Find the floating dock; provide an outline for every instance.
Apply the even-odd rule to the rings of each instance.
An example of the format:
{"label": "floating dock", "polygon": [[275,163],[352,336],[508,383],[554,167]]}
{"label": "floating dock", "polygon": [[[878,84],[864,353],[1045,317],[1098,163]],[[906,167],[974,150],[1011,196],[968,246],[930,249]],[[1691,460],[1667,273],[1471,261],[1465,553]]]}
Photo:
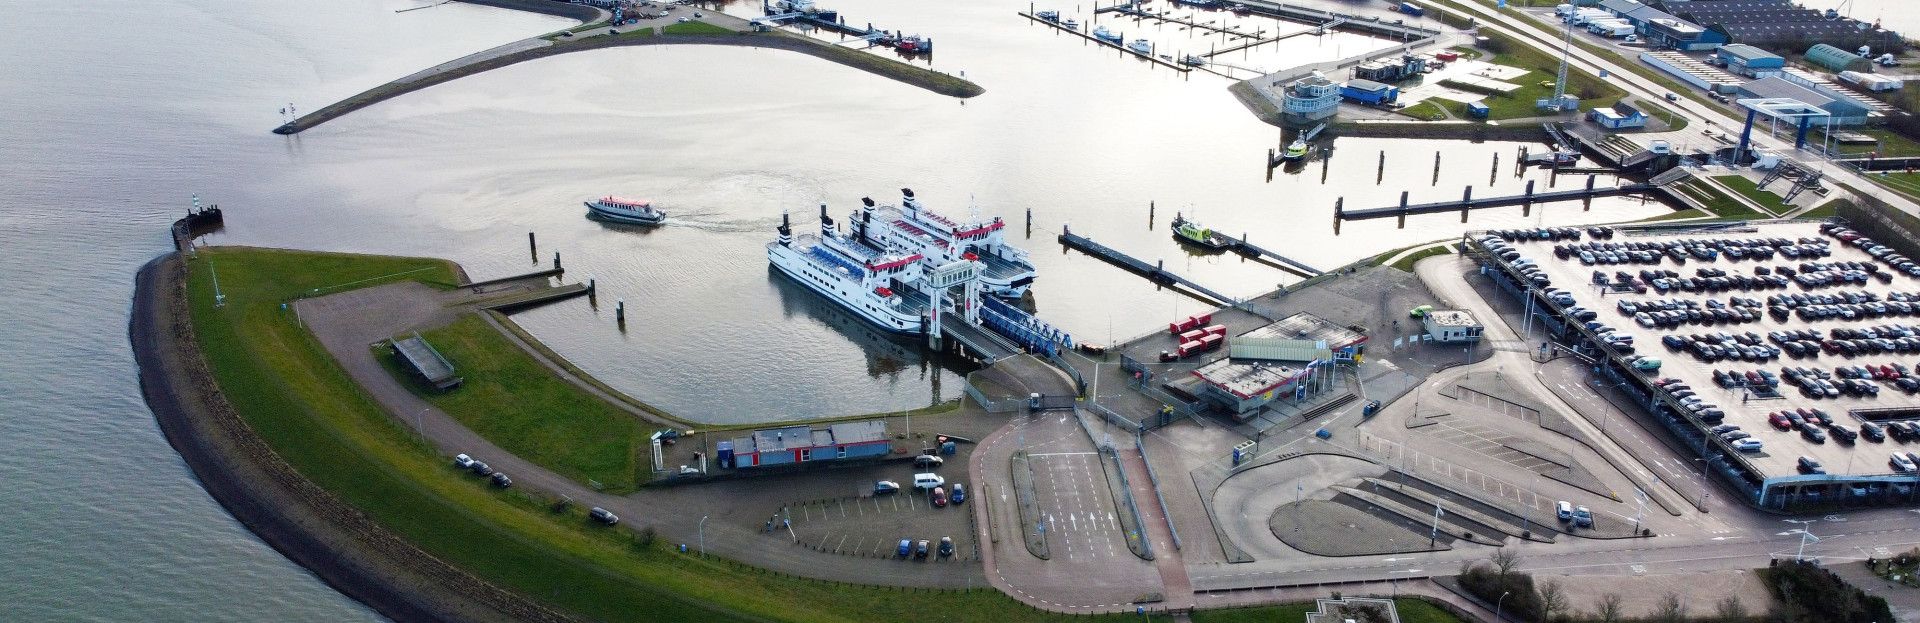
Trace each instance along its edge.
{"label": "floating dock", "polygon": [[1073,233],[1065,225],[1058,239],[1061,244],[1144,276],[1150,280],[1163,285],[1177,285],[1210,299],[1219,305],[1233,307],[1239,305],[1235,299],[1200,285],[1186,278],[1166,270],[1162,266],[1150,264],[1087,238]]}
{"label": "floating dock", "polygon": [[1430,203],[1406,204],[1407,193],[1402,192],[1401,205],[1381,208],[1349,210],[1336,206],[1335,222],[1393,217],[1402,217],[1402,227],[1406,216],[1455,211],[1461,212],[1463,220],[1470,209],[1489,208],[1573,200],[1644,193],[1658,189],[1659,185],[1638,183],[1606,187],[1594,187],[1594,176],[1589,176],[1587,186],[1581,189],[1536,193],[1532,191],[1533,181],[1528,181],[1528,190],[1525,194],[1474,199],[1471,195],[1472,186],[1467,187],[1462,199]]}
{"label": "floating dock", "polygon": [[1159,58],[1151,54],[1143,54],[1136,52],[1121,45],[1105,41],[1094,37],[1090,34],[1066,27],[1058,22],[1041,18],[1026,12],[1021,12],[1017,14],[1034,22],[1054,28],[1060,31],[1070,33],[1092,42],[1180,72],[1189,72],[1193,69],[1173,61]]}
{"label": "floating dock", "polygon": [[1323,271],[1280,255],[1270,250],[1251,244],[1245,237],[1237,238],[1215,232],[1215,236],[1223,240],[1229,245],[1229,249],[1244,256],[1268,258],[1282,264],[1289,269],[1299,272],[1304,276],[1311,277],[1321,275]]}

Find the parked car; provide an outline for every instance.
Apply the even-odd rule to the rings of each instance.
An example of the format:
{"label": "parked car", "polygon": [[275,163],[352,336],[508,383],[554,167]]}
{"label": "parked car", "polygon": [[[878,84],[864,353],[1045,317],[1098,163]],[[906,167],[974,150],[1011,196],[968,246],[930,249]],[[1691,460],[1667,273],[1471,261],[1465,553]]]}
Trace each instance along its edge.
{"label": "parked car", "polygon": [[911,553],[912,543],[910,539],[903,538],[899,540],[897,547],[896,554],[897,557],[904,558],[908,557]]}
{"label": "parked car", "polygon": [[963,483],[954,483],[950,498],[951,503],[957,505],[964,503],[966,499],[966,490]]}
{"label": "parked car", "polygon": [[879,495],[895,493],[900,490],[900,486],[897,482],[886,480],[880,480],[875,482],[873,492],[875,495]]}
{"label": "parked car", "polygon": [[1577,527],[1582,527],[1591,528],[1594,524],[1593,516],[1590,510],[1584,506],[1577,506],[1573,513],[1572,523]]}
{"label": "parked car", "polygon": [[1891,454],[1889,464],[1895,471],[1902,472],[1910,472],[1915,470],[1916,465],[1903,453],[1896,452]]}
{"label": "parked car", "polygon": [[1807,474],[1822,474],[1826,473],[1821,463],[1810,457],[1802,456],[1797,459],[1797,467],[1800,472]]}
{"label": "parked car", "polygon": [[453,459],[454,464],[458,467],[464,469],[471,469],[476,460],[466,454],[462,453],[463,454],[457,454]]}
{"label": "parked car", "polygon": [[1731,445],[1736,451],[1747,452],[1757,452],[1763,450],[1763,444],[1760,440],[1748,438],[1734,441]]}
{"label": "parked car", "polygon": [[618,523],[620,519],[617,515],[603,508],[597,507],[593,507],[589,513],[589,518],[595,521],[608,525],[614,525]]}
{"label": "parked car", "polygon": [[914,558],[924,559],[928,557],[930,548],[930,541],[923,539],[917,542],[914,549]]}
{"label": "parked car", "polygon": [[503,472],[494,472],[490,478],[490,482],[495,486],[502,488],[508,488],[512,486],[512,481],[510,477]]}
{"label": "parked car", "polygon": [[922,454],[915,457],[914,462],[914,467],[922,469],[933,468],[937,468],[943,465],[944,461],[942,457],[935,455]]}
{"label": "parked car", "polygon": [[938,549],[938,555],[941,557],[948,557],[953,555],[955,551],[954,545],[951,537],[942,537],[939,542]]}
{"label": "parked car", "polygon": [[944,478],[936,474],[930,473],[915,473],[913,482],[916,489],[930,489],[944,485]]}
{"label": "parked car", "polygon": [[482,461],[476,460],[469,466],[469,470],[476,474],[483,476],[489,476],[494,473],[494,469]]}
{"label": "parked car", "polygon": [[947,493],[943,487],[934,487],[929,494],[929,500],[932,505],[936,507],[945,507],[948,503]]}

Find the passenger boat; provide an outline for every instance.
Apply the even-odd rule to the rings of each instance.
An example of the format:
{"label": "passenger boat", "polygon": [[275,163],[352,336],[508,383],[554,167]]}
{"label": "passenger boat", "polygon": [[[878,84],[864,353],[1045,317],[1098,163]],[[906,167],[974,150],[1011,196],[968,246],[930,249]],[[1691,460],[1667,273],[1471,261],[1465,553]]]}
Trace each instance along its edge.
{"label": "passenger boat", "polygon": [[1147,55],[1151,53],[1152,49],[1152,45],[1150,41],[1146,39],[1134,39],[1127,47],[1132,51],[1138,54]]}
{"label": "passenger boat", "polygon": [[930,299],[921,289],[924,279],[923,264],[918,254],[894,254],[879,252],[837,233],[823,203],[820,216],[820,234],[793,235],[787,215],[783,214],[777,240],[766,245],[769,262],[783,273],[824,297],[888,331],[899,333],[924,333],[929,316]]}
{"label": "passenger boat", "polygon": [[608,196],[597,200],[583,203],[589,210],[589,216],[620,223],[644,225],[658,225],[664,222],[667,216],[665,212],[653,208],[649,201],[628,199],[612,196]]}
{"label": "passenger boat", "polygon": [[1059,15],[1057,11],[1040,11],[1034,15],[1039,19],[1051,22],[1059,22]]}
{"label": "passenger boat", "polygon": [[1295,161],[1302,159],[1309,153],[1309,145],[1304,138],[1298,138],[1286,147],[1282,156],[1284,160]]}
{"label": "passenger boat", "polygon": [[968,259],[982,263],[980,282],[984,292],[1005,298],[1018,298],[1025,294],[1036,277],[1036,271],[1026,252],[1004,242],[1004,221],[997,217],[987,221],[975,217],[962,223],[925,208],[910,189],[903,188],[899,207],[880,205],[870,198],[863,198],[861,208],[850,215],[849,230],[851,238],[876,250],[898,254],[909,254],[921,257],[928,271],[955,261]]}
{"label": "passenger boat", "polygon": [[1177,241],[1211,250],[1223,250],[1228,248],[1230,244],[1211,230],[1192,221],[1186,220],[1182,214],[1177,213],[1173,223],[1173,236]]}
{"label": "passenger boat", "polygon": [[916,35],[912,35],[900,38],[895,44],[896,49],[902,52],[913,53],[931,53],[931,41]]}
{"label": "passenger boat", "polygon": [[1091,35],[1099,40],[1118,45],[1122,42],[1121,35],[1113,32],[1103,25],[1101,26],[1096,26]]}

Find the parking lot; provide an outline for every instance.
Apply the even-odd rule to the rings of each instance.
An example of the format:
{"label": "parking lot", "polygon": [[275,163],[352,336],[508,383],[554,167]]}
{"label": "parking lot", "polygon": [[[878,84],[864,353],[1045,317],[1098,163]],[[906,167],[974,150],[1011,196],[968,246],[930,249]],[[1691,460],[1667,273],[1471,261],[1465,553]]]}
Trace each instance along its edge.
{"label": "parking lot", "polygon": [[[1666,388],[1706,422],[1735,426],[1761,445],[1744,456],[1769,477],[1800,473],[1799,457],[1811,457],[1832,474],[1884,474],[1896,471],[1889,453],[1920,451],[1920,439],[1904,435],[1849,440],[1842,438],[1861,430],[1862,410],[1896,409],[1871,415],[1874,419],[1909,420],[1920,415],[1920,379],[1912,376],[1920,363],[1920,305],[1903,301],[1920,292],[1920,280],[1897,253],[1810,222],[1761,224],[1731,231],[1622,236],[1595,241],[1590,231],[1576,239],[1512,241],[1504,245],[1520,255],[1510,263],[1535,265],[1561,309],[1601,334],[1618,350],[1659,360],[1640,364],[1644,375],[1677,381]],[[1769,417],[1784,410],[1801,419],[1827,414],[1835,426],[1775,427]]]}
{"label": "parking lot", "polygon": [[[972,512],[967,502],[939,507],[932,504],[925,493],[908,489],[897,493],[818,500],[788,505],[787,513],[790,517],[792,536],[807,546],[820,551],[843,555],[878,558],[898,558],[898,543],[905,538],[915,546],[922,540],[929,541],[929,555],[924,559],[931,562],[975,561],[980,558],[971,522]],[[938,545],[943,537],[951,538],[955,551],[950,556],[939,556]],[[784,532],[785,525],[775,527],[775,532]]]}

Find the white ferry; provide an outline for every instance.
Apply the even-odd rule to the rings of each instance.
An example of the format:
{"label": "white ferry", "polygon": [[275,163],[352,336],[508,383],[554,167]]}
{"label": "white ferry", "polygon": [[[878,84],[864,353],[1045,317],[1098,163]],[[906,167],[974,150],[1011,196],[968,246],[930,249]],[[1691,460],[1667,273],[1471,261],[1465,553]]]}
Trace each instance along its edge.
{"label": "white ferry", "polygon": [[849,224],[850,238],[875,249],[920,256],[927,270],[961,259],[972,259],[983,264],[981,283],[983,291],[1005,298],[1018,298],[1025,294],[1036,277],[1036,271],[1026,251],[1005,243],[1003,230],[1006,224],[998,217],[985,221],[957,222],[923,207],[910,189],[903,188],[900,208],[878,205],[870,198],[862,198],[863,207],[851,215]]}
{"label": "white ferry", "polygon": [[918,254],[894,254],[884,253],[844,237],[837,232],[824,204],[821,208],[821,232],[817,235],[809,234],[793,235],[785,213],[777,241],[766,244],[768,257],[771,264],[793,279],[871,322],[893,332],[918,334],[925,330],[929,309],[929,299],[919,288],[924,278],[922,259]]}
{"label": "white ferry", "polygon": [[598,200],[583,203],[589,210],[590,215],[610,221],[621,223],[645,225],[659,225],[666,219],[666,213],[652,207],[649,201],[628,199],[608,195]]}

